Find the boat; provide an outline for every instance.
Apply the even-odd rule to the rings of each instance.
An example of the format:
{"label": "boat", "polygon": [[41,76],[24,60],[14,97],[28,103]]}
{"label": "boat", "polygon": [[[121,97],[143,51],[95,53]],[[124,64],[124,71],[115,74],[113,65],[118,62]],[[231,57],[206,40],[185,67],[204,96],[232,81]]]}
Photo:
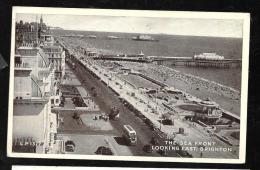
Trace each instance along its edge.
{"label": "boat", "polygon": [[148,35],[137,35],[136,37],[132,37],[132,40],[139,41],[160,41],[157,39],[155,39]]}
{"label": "boat", "polygon": [[107,39],[113,40],[114,39],[119,39],[119,37],[113,36],[107,36]]}
{"label": "boat", "polygon": [[87,38],[91,38],[96,39],[98,37],[94,35],[88,35],[84,37]]}
{"label": "boat", "polygon": [[68,34],[66,35],[61,36],[64,37],[74,37],[78,38],[79,36],[79,38],[84,36],[80,34]]}

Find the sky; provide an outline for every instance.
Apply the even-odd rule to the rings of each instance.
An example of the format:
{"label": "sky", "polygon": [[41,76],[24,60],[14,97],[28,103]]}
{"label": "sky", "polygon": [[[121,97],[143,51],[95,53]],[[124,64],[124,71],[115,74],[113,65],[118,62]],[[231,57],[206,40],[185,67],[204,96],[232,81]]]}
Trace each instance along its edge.
{"label": "sky", "polygon": [[[54,27],[60,27],[67,30],[99,31],[112,32],[142,33],[151,34],[160,34],[181,35],[204,36],[219,37],[223,37],[242,38],[243,26],[243,20],[217,19],[203,19],[171,18],[164,18],[142,17],[109,16],[87,15],[63,15],[43,14],[43,20],[46,25]],[[35,22],[37,17],[39,23],[40,14],[16,14],[16,21],[22,20],[25,22]]]}

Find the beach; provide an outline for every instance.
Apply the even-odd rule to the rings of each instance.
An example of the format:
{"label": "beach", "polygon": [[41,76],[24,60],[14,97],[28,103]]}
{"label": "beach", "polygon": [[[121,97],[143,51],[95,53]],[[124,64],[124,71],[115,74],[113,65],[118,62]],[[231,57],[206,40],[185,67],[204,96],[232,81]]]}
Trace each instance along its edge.
{"label": "beach", "polygon": [[220,84],[215,82],[211,81],[195,76],[186,74],[170,68],[160,65],[147,64],[143,64],[136,63],[134,64],[130,62],[121,62],[119,63],[125,67],[130,68],[138,71],[143,74],[148,76],[154,79],[165,83],[172,87],[188,93],[198,98],[203,99],[209,98],[219,104],[221,108],[236,114],[236,115],[240,115],[240,92],[234,89]]}

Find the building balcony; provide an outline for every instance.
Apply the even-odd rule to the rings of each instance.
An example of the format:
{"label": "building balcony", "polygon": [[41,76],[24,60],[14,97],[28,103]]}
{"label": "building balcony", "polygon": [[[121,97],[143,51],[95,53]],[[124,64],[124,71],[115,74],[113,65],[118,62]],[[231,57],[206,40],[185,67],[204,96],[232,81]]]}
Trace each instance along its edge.
{"label": "building balcony", "polygon": [[14,66],[15,70],[26,70],[31,71],[32,69],[28,63],[23,63],[19,64],[15,63],[15,68]]}
{"label": "building balcony", "polygon": [[25,98],[19,97],[15,97],[14,100],[14,104],[45,104],[49,101],[48,100],[42,97],[35,97]]}

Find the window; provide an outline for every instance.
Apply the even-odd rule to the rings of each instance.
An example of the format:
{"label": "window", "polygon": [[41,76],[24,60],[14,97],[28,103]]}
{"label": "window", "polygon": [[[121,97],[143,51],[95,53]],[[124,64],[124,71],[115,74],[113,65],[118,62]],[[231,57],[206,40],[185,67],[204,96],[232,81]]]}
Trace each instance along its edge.
{"label": "window", "polygon": [[21,58],[22,57],[17,57],[16,55],[15,60],[15,64],[21,64],[22,63]]}
{"label": "window", "polygon": [[54,104],[54,99],[51,99],[51,104]]}

